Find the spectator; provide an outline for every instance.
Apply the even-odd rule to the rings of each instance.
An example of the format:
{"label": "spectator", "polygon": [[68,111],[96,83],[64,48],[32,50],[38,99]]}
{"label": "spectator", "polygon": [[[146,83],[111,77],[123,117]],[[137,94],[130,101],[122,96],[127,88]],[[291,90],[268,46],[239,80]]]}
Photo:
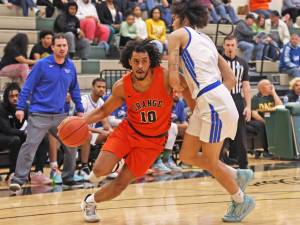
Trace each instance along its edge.
{"label": "spectator", "polygon": [[84,33],[86,38],[90,41],[90,43],[96,44],[96,45],[103,41],[104,42],[108,42],[110,34],[110,31],[108,27],[101,23],[98,17],[97,11],[95,7],[90,1],[91,0],[78,0],[77,2],[78,6],[78,10],[76,16],[79,18],[80,22],[80,27],[83,32]]}
{"label": "spectator", "polygon": [[242,51],[243,55],[242,57],[246,62],[247,63],[251,60],[253,55],[253,51],[257,52],[256,53],[256,59],[259,60],[262,58],[263,45],[260,43],[255,43],[253,39],[255,34],[252,30],[252,26],[254,22],[255,18],[252,14],[248,14],[245,19],[245,22],[244,20],[240,20],[237,25],[235,31],[235,35],[237,39],[238,43],[238,48]]}
{"label": "spectator", "polygon": [[[102,143],[106,140],[112,129],[107,119],[103,119],[101,122],[103,126],[103,129],[99,128],[96,128],[96,124],[90,124],[90,130],[92,133],[91,137],[86,143],[81,146],[81,168],[79,171],[78,175],[83,176],[84,180],[88,180],[88,177],[90,173],[90,169],[88,165],[89,156],[90,152],[90,145],[94,146]],[[81,100],[83,105],[84,110],[84,114],[88,114],[95,109],[102,107],[104,103],[103,99],[101,97],[105,95],[106,85],[105,81],[100,78],[93,79],[91,93],[82,96]]]}
{"label": "spectator", "polygon": [[[225,2],[227,3],[226,4],[221,0],[211,0],[212,4],[218,15],[219,16],[221,17],[221,19],[225,19],[234,24],[236,24],[239,20],[239,19],[236,14],[233,7],[230,4],[230,0]],[[218,18],[218,20],[214,22],[218,22],[219,20],[220,18]]]}
{"label": "spectator", "polygon": [[172,171],[181,171],[182,169],[181,167],[177,166],[172,157],[172,153],[173,149],[177,136],[183,137],[188,125],[187,120],[187,118],[185,112],[185,103],[180,94],[174,91],[173,92],[173,102],[172,113],[171,117],[172,121],[171,125],[168,131],[168,138],[166,143],[165,146],[163,154],[156,160],[152,167],[153,170],[158,172],[165,173],[169,173]]}
{"label": "spectator", "polygon": [[[67,40],[63,34],[57,34],[53,39],[52,49],[54,54],[39,61],[34,67],[25,83],[18,100],[16,115],[17,119],[21,121],[24,119],[24,111],[26,107],[26,101],[30,98],[29,116],[26,142],[22,145],[17,162],[16,171],[9,187],[11,191],[19,191],[21,187],[27,180],[27,176],[30,170],[33,159],[38,146],[45,135],[50,130],[54,136],[57,132],[57,127],[66,116],[64,111],[65,99],[68,91],[69,91],[75,104],[78,117],[83,115],[83,107],[81,101],[79,86],[77,80],[76,70],[72,61],[67,58],[68,46]],[[64,146],[64,166],[62,175],[63,185],[68,187],[73,186],[83,186],[73,180],[76,163],[76,150]]]}
{"label": "spectator", "polygon": [[292,19],[293,23],[297,22],[296,21],[296,19],[300,14],[300,0],[283,0],[282,11],[282,16],[286,16],[284,15],[289,14]]}
{"label": "spectator", "polygon": [[232,36],[227,36],[224,40],[223,49],[224,47],[224,52],[223,56],[229,65],[232,70],[237,81],[237,83],[234,88],[230,91],[232,97],[234,101],[239,114],[239,117],[236,135],[233,140],[227,138],[223,145],[229,148],[229,158],[238,160],[237,161],[240,169],[247,169],[248,165],[247,154],[247,141],[246,126],[246,122],[250,121],[251,117],[251,90],[249,81],[248,68],[248,64],[244,60],[237,56],[237,44],[236,39]]}
{"label": "spectator", "polygon": [[280,63],[279,68],[280,72],[286,73],[294,77],[300,77],[300,55],[299,36],[296,34],[292,34],[291,39],[290,37],[290,42],[285,45],[283,49],[282,53],[280,57]]}
{"label": "spectator", "polygon": [[[271,156],[268,150],[268,146],[266,133],[265,126],[265,113],[269,113],[275,110],[274,106],[282,105],[281,101],[275,90],[274,86],[271,84],[269,80],[264,79],[259,82],[257,86],[258,90],[258,94],[252,97],[251,105],[252,113],[251,111],[252,117],[251,121],[247,124],[251,127],[251,130],[255,130],[257,134],[257,141],[258,141],[257,145],[262,146],[264,153],[265,158]],[[256,154],[256,158],[258,158],[261,152],[257,151]]]}
{"label": "spectator", "polygon": [[33,60],[27,59],[28,39],[27,35],[23,33],[18,33],[8,42],[4,49],[4,54],[0,62],[0,76],[3,76],[8,77],[14,80],[15,79],[21,79],[21,83],[23,83],[27,77],[29,69],[28,65],[32,65],[36,62]]}
{"label": "spectator", "polygon": [[51,46],[53,37],[53,32],[51,31],[41,31],[39,35],[39,43],[35,44],[32,49],[30,55],[30,59],[37,60],[48,56],[53,53],[52,52]]}
{"label": "spectator", "polygon": [[297,78],[292,79],[289,84],[289,90],[286,96],[287,96],[287,100],[289,101],[286,102],[299,102],[300,98],[299,99],[300,93],[300,77],[295,77]]}
{"label": "spectator", "polygon": [[271,11],[270,13],[269,6],[269,2],[270,4],[271,0],[249,0],[250,11],[253,12],[254,12],[258,14],[263,14],[265,18],[269,18]]}
{"label": "spectator", "polygon": [[290,34],[287,26],[281,19],[280,21],[280,16],[278,12],[279,11],[273,10],[275,11],[271,11],[270,15],[270,19],[267,19],[265,23],[266,33],[270,35],[271,39],[272,40],[268,41],[277,47],[282,48],[283,45],[288,43],[290,39]]}
{"label": "spectator", "polygon": [[82,59],[88,59],[88,57],[90,50],[89,42],[85,37],[84,39],[85,35],[81,28],[80,27],[80,23],[79,19],[75,16],[78,10],[78,7],[76,2],[70,1],[72,2],[67,3],[66,6],[65,12],[63,12],[55,19],[54,26],[54,31],[58,33],[64,33],[67,39],[69,47],[69,55],[71,59],[73,59],[77,50],[78,55]]}
{"label": "spectator", "polygon": [[253,32],[258,33],[265,32],[265,18],[263,14],[259,14],[257,18],[256,17],[254,24],[253,22],[252,28]]}
{"label": "spectator", "polygon": [[137,28],[135,23],[135,19],[133,14],[129,13],[126,17],[126,21],[124,21],[121,23],[120,34],[120,46],[125,46],[127,42],[131,40],[135,40],[137,37]]}
{"label": "spectator", "polygon": [[[19,153],[20,148],[26,138],[26,134],[25,129],[26,125],[25,121],[20,122],[15,115],[17,102],[19,94],[21,90],[17,83],[12,82],[7,84],[3,94],[3,101],[0,105],[0,151],[7,149],[9,150],[9,159],[10,163],[8,176],[5,178],[9,182],[15,171],[17,158]],[[31,183],[36,184],[52,184],[51,180],[43,174],[43,168],[45,164],[47,157],[48,148],[47,147],[47,139],[44,138],[38,149],[36,156],[36,160],[35,173],[31,173]]]}
{"label": "spectator", "polygon": [[34,1],[32,0],[8,0],[8,2],[14,5],[19,6],[21,7],[23,12],[23,16],[28,17],[29,13],[28,12],[29,9],[34,11],[32,12],[34,12],[36,16],[39,16],[43,14],[37,7]]}
{"label": "spectator", "polygon": [[161,11],[159,7],[155,7],[151,10],[150,14],[150,18],[147,19],[146,22],[148,37],[149,39],[157,41],[154,43],[160,46],[158,46],[158,49],[161,49],[163,45],[163,49],[165,49],[167,48],[166,33],[166,26],[164,22],[161,18]]}
{"label": "spectator", "polygon": [[112,34],[115,34],[119,32],[122,20],[122,15],[116,3],[112,0],[106,0],[99,5],[97,6],[97,10],[98,16],[101,22],[102,23],[109,26],[110,30]]}
{"label": "spectator", "polygon": [[145,39],[148,37],[147,29],[145,21],[142,18],[142,13],[141,9],[138,5],[133,8],[133,13],[135,17],[135,22],[137,29],[137,37],[144,40]]}

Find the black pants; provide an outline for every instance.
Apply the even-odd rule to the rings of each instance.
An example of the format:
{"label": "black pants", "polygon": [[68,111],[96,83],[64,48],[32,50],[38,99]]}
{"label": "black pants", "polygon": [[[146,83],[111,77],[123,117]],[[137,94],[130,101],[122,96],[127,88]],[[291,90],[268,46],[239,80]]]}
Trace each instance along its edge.
{"label": "black pants", "polygon": [[[15,171],[17,158],[22,144],[24,143],[26,139],[25,135],[20,136],[14,135],[7,135],[0,133],[0,151],[3,150],[8,149],[9,151],[9,162],[10,164],[9,169],[9,173],[14,173]],[[48,153],[49,148],[49,144],[48,140],[47,135],[46,135],[39,147],[36,154],[34,163],[35,165],[35,171],[43,171],[44,166],[48,157],[47,153]]]}
{"label": "black pants", "polygon": [[246,125],[245,118],[243,114],[244,109],[245,107],[244,100],[240,94],[236,94],[238,95],[232,95],[234,101],[238,111],[239,115],[238,125],[237,128],[237,132],[234,140],[228,139],[225,140],[225,146],[227,145],[229,149],[229,158],[236,159],[238,162],[240,168],[243,169],[247,168],[248,164],[247,155],[247,142]]}
{"label": "black pants", "polygon": [[248,122],[247,126],[247,130],[249,130],[251,134],[254,134],[254,145],[253,147],[254,149],[259,148],[263,148],[264,150],[264,151],[268,152],[268,147],[266,131],[265,125],[263,122],[255,120],[252,120]]}
{"label": "black pants", "polygon": [[289,9],[284,9],[286,10],[282,11],[282,16],[287,15],[285,14],[290,14],[290,15],[292,19],[294,24],[296,22],[296,18],[300,15],[300,9],[294,8],[287,8]]}

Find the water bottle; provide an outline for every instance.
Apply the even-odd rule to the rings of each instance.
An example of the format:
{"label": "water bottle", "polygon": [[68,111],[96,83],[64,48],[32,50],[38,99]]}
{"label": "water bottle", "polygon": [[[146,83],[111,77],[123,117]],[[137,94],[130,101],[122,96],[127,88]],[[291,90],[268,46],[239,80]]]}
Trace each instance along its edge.
{"label": "water bottle", "polygon": [[[283,98],[284,105],[286,106],[288,102],[289,98],[288,100],[288,96],[285,95]],[[299,97],[298,100],[299,102]]]}

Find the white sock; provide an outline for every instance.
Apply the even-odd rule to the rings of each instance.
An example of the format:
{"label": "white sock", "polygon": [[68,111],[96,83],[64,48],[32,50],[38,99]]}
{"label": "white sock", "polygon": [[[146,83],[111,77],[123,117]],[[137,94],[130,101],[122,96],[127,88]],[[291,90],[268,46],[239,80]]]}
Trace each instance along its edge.
{"label": "white sock", "polygon": [[91,183],[98,183],[106,178],[107,177],[103,176],[97,177],[93,172],[92,170],[91,172],[88,179]]}
{"label": "white sock", "polygon": [[91,195],[87,197],[85,201],[90,204],[96,204],[94,197],[94,194],[91,194]]}
{"label": "white sock", "polygon": [[225,165],[229,170],[231,174],[236,181],[237,178],[237,170],[234,168],[230,166],[226,165]]}
{"label": "white sock", "polygon": [[53,169],[57,169],[58,168],[58,164],[57,161],[52,161],[54,162],[50,162],[50,168]]}
{"label": "white sock", "polygon": [[231,196],[232,200],[238,203],[242,203],[244,200],[244,194],[240,188],[239,188],[238,192],[232,195]]}

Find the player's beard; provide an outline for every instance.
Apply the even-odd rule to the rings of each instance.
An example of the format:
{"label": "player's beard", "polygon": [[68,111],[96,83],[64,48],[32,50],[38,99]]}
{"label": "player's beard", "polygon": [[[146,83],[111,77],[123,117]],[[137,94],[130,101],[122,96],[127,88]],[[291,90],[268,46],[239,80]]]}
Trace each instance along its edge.
{"label": "player's beard", "polygon": [[142,77],[138,77],[135,75],[134,75],[136,80],[141,81],[143,81],[147,76],[150,68],[149,67],[147,71],[146,71],[144,76]]}

